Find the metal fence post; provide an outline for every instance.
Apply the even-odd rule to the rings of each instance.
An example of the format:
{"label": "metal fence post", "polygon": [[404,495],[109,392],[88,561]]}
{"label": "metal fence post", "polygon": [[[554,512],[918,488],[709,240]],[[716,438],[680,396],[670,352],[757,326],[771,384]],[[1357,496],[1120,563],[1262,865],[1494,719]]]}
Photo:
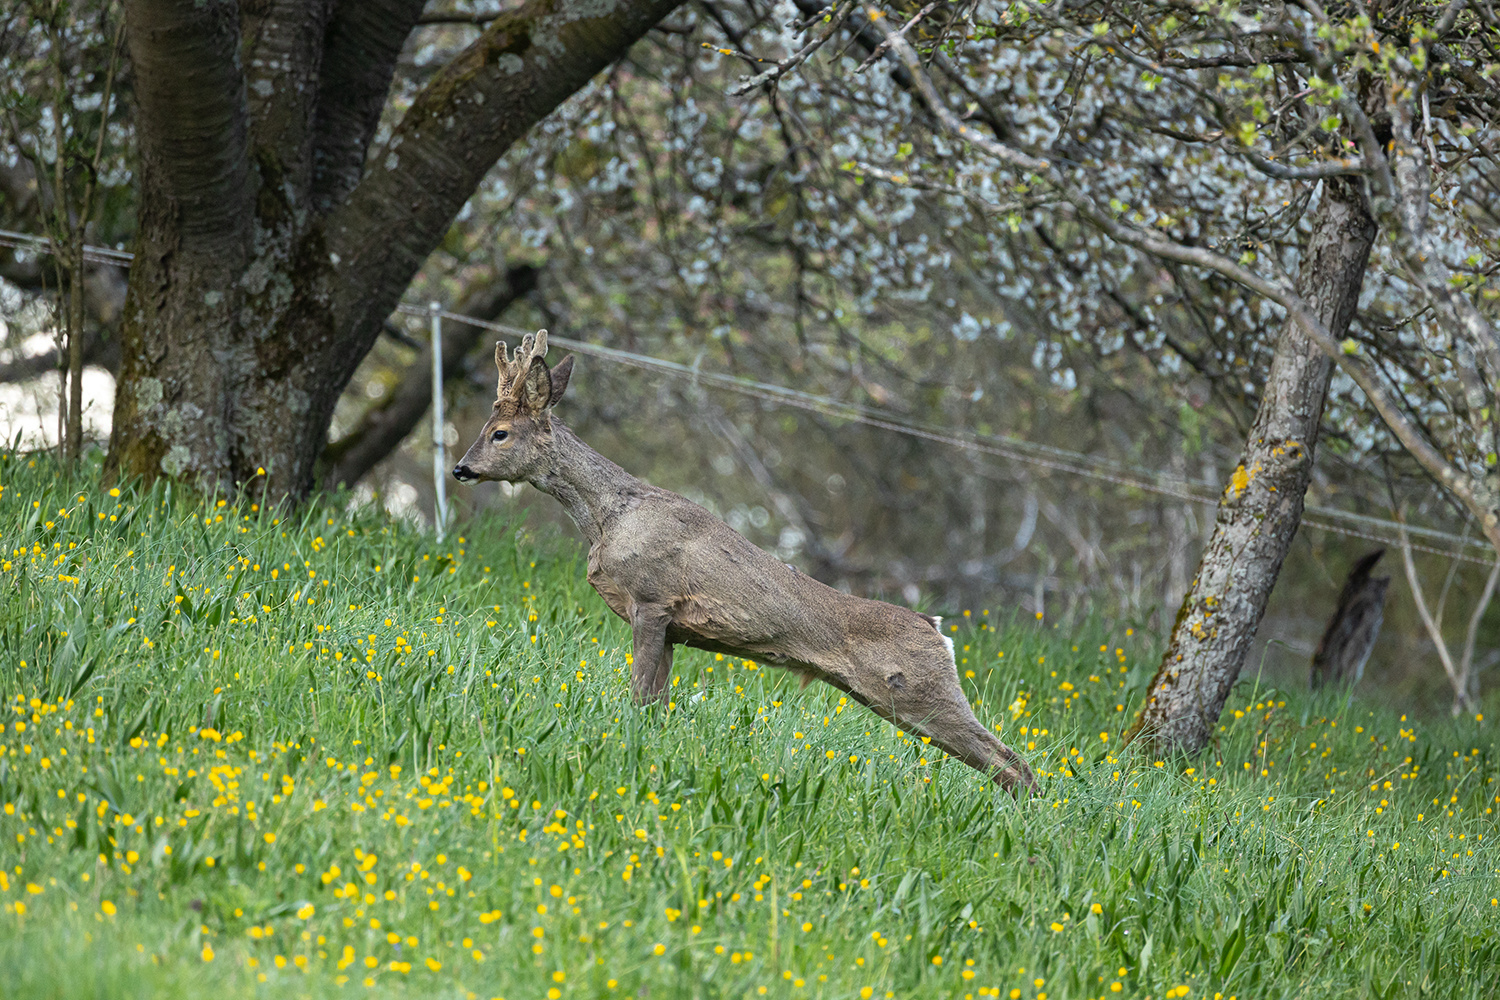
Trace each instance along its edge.
{"label": "metal fence post", "polygon": [[433,466],[435,497],[435,523],[437,540],[440,544],[444,538],[447,514],[446,487],[447,467],[445,441],[445,421],[443,401],[443,377],[441,304],[435,301],[429,303],[431,326],[433,442],[434,449]]}

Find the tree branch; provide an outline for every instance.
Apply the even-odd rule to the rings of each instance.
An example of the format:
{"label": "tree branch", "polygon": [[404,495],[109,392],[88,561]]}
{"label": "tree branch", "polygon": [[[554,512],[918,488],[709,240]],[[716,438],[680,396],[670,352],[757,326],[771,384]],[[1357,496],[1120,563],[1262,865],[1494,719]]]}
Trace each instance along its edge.
{"label": "tree branch", "polygon": [[322,59],[323,39],[334,0],[272,0],[256,4],[242,4],[241,23],[248,105],[251,148],[261,170],[263,186],[268,183],[279,191],[289,188],[299,200],[310,190],[313,168],[313,138]]}
{"label": "tree branch", "polygon": [[[934,10],[937,4],[934,0],[923,7],[895,33],[895,37],[904,37],[909,30]],[[878,45],[855,70],[856,73],[861,73],[876,61],[886,50],[890,44],[889,40],[885,40]]]}
{"label": "tree branch", "polygon": [[432,25],[459,25],[482,26],[491,22],[502,15],[497,13],[440,12],[423,14],[417,18],[416,24],[425,26]]}
{"label": "tree branch", "polygon": [[1404,527],[1404,515],[1397,511],[1399,546],[1402,554],[1404,571],[1421,621],[1436,650],[1445,673],[1455,693],[1455,707],[1463,702],[1465,694],[1450,651],[1442,633],[1440,619],[1436,619],[1428,607],[1415,566],[1410,542]]}
{"label": "tree branch", "polygon": [[370,140],[377,128],[400,52],[424,6],[424,0],[336,0],[324,36],[315,127],[316,143],[313,154],[312,204],[325,213],[354,190],[362,175]]}
{"label": "tree branch", "polygon": [[1460,660],[1460,676],[1467,696],[1471,683],[1474,650],[1478,631],[1484,615],[1494,595],[1497,583],[1500,582],[1500,558],[1498,558],[1492,568],[1482,592],[1474,608],[1467,626],[1464,645]]}
{"label": "tree branch", "polygon": [[830,6],[827,16],[831,17],[831,22],[821,35],[817,36],[797,51],[774,64],[768,69],[753,77],[743,79],[727,91],[729,97],[737,97],[761,86],[778,80],[791,70],[806,61],[834,35],[854,8],[854,4],[850,3],[837,13]]}
{"label": "tree branch", "polygon": [[384,150],[349,198],[329,215],[326,232],[328,260],[338,260],[339,278],[330,290],[335,335],[325,344],[345,380],[368,348],[412,276],[441,239],[456,214],[497,159],[540,120],[626,51],[658,21],[680,5],[682,0],[533,0],[499,17],[473,43],[433,77],[413,103]]}

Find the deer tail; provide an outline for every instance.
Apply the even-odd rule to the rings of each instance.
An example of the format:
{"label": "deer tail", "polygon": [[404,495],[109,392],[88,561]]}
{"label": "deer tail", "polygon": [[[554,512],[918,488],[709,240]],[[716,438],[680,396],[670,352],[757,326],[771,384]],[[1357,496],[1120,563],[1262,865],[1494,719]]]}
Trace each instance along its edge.
{"label": "deer tail", "polygon": [[942,631],[942,617],[918,612],[918,614],[932,626],[946,647],[950,660],[956,663],[953,640]]}

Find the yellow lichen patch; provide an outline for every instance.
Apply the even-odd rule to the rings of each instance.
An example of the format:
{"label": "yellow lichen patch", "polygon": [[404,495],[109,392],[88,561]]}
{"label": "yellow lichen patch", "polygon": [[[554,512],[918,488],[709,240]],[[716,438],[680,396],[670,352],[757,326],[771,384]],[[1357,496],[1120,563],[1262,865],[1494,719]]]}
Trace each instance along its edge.
{"label": "yellow lichen patch", "polygon": [[1228,489],[1229,498],[1237,498],[1243,494],[1256,475],[1262,470],[1262,466],[1258,464],[1251,468],[1247,468],[1244,464],[1240,464],[1231,475],[1231,479]]}

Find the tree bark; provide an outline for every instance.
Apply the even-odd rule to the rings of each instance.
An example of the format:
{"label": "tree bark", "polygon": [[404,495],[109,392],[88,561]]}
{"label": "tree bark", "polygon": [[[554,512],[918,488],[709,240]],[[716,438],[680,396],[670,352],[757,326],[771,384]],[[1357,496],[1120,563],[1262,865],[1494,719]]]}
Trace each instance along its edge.
{"label": "tree bark", "polygon": [[1343,685],[1352,686],[1360,681],[1383,622],[1383,612],[1390,576],[1372,577],[1370,571],[1384,554],[1384,547],[1362,556],[1351,570],[1340,594],[1339,600],[1311,661],[1310,686],[1314,691],[1325,686]]}
{"label": "tree bark", "polygon": [[[425,343],[388,398],[365,413],[358,426],[346,436],[329,444],[323,456],[327,470],[321,478],[326,489],[353,485],[396,448],[417,425],[430,408],[432,395],[431,346]],[[535,288],[537,271],[526,264],[510,268],[504,279],[467,296],[455,311],[489,321],[498,318],[509,306]],[[481,327],[450,320],[443,323],[443,366],[445,382],[460,375],[464,370],[466,359],[486,331]]]}
{"label": "tree bark", "polygon": [[[1332,367],[1329,358],[1290,322],[1280,337],[1257,415],[1238,464],[1220,500],[1215,528],[1175,622],[1167,650],[1149,688],[1147,702],[1125,737],[1143,740],[1159,752],[1196,752],[1205,747],[1242,667],[1285,556],[1299,524]],[[1316,207],[1298,278],[1298,291],[1335,337],[1343,338],[1355,311],[1376,228],[1357,182],[1328,178]]]}
{"label": "tree bark", "polygon": [[139,108],[140,225],[121,335],[122,355],[109,460],[113,475],[150,480],[165,475],[208,489],[234,490],[263,474],[255,492],[298,500],[312,488],[334,405],[416,272],[495,161],[541,119],[618,57],[682,0],[532,0],[502,15],[419,92],[383,150],[369,150],[403,41],[421,13],[423,0],[261,0],[249,14],[227,0],[127,0],[126,21]]}
{"label": "tree bark", "polygon": [[235,334],[239,299],[235,288],[249,265],[253,198],[249,165],[246,85],[241,70],[237,3],[227,0],[191,4],[164,0],[135,0],[126,8],[126,31],[135,79],[140,187],[137,236],[122,327],[121,372],[117,383],[109,463],[127,476],[153,479],[161,474],[189,478],[206,487],[231,487],[238,478],[233,452],[236,384],[247,360]]}

